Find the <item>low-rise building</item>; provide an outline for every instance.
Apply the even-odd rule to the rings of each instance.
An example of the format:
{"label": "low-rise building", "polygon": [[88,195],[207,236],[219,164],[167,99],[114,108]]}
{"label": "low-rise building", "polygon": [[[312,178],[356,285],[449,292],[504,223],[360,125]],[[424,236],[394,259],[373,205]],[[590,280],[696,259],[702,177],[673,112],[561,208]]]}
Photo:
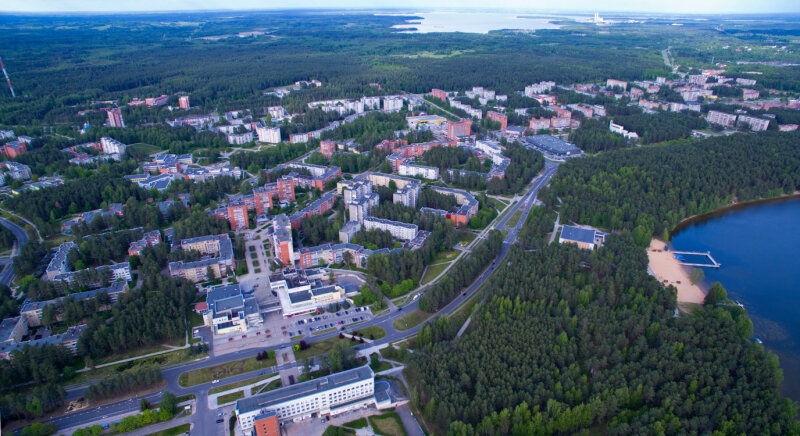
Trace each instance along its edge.
{"label": "low-rise building", "polygon": [[272,291],[277,294],[284,317],[315,311],[320,308],[343,302],[345,298],[345,291],[343,287],[333,284],[324,286],[320,280],[310,278],[306,270],[301,269],[293,270],[289,269],[282,272],[270,275],[270,286]]}
{"label": "low-rise building", "polygon": [[187,262],[181,261],[169,262],[169,274],[174,277],[182,277],[194,282],[227,276],[229,270],[234,269],[234,257],[232,243],[228,234],[219,234],[186,239],[181,241],[181,248],[185,251],[196,250],[205,256],[201,260]]}
{"label": "low-rise building", "polygon": [[245,332],[249,328],[261,326],[263,323],[258,304],[254,296],[246,297],[243,293],[239,284],[232,284],[223,286],[215,286],[208,291],[206,298],[207,309],[202,313],[205,325],[210,326],[214,335],[222,335]]}
{"label": "low-rise building", "polygon": [[563,225],[559,239],[559,244],[570,243],[574,244],[583,249],[587,249],[591,250],[601,245],[606,235],[594,229],[578,227],[567,225]]}
{"label": "low-rise building", "polygon": [[[38,327],[42,325],[42,319],[44,307],[61,303],[65,300],[78,301],[96,298],[102,294],[108,294],[111,304],[116,304],[122,294],[126,293],[129,289],[127,282],[121,281],[112,283],[106,287],[87,291],[68,294],[64,297],[43,301],[31,301],[26,299],[23,303],[20,309],[20,315],[26,319],[27,326],[34,327]],[[108,310],[111,306],[99,307],[100,310]],[[61,314],[56,314],[56,320],[61,320]]]}
{"label": "low-rise building", "polygon": [[129,256],[140,255],[142,250],[143,250],[147,247],[152,247],[159,244],[161,241],[161,235],[158,229],[153,231],[147,232],[143,234],[141,239],[131,242],[129,246],[128,253]]}

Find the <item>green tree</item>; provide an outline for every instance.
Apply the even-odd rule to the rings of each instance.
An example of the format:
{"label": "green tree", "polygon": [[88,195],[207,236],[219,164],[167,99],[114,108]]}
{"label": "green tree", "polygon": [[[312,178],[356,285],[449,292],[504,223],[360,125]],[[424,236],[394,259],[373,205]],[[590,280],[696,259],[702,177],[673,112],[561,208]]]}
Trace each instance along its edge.
{"label": "green tree", "polygon": [[178,411],[177,404],[177,398],[172,393],[168,392],[164,392],[159,408],[161,410],[168,412],[172,417]]}
{"label": "green tree", "polygon": [[727,298],[727,292],[720,282],[714,282],[704,300],[704,304],[709,305],[715,305],[720,302],[724,302]]}

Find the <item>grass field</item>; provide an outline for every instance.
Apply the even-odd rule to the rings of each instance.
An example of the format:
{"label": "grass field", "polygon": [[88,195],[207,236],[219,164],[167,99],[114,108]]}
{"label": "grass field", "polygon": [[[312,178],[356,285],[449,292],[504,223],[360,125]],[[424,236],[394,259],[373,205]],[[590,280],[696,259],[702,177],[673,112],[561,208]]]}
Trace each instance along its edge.
{"label": "grass field", "polygon": [[159,147],[152,145],[144,143],[135,143],[137,144],[132,144],[128,146],[128,148],[148,154],[152,154],[161,151]]}
{"label": "grass field", "polygon": [[258,385],[253,387],[251,390],[252,393],[255,394],[272,390],[282,387],[282,383],[280,379],[276,379],[271,382]]}
{"label": "grass field", "polygon": [[353,436],[356,434],[354,430],[346,428],[329,425],[325,430],[322,436],[340,436],[342,435]]}
{"label": "grass field", "polygon": [[215,387],[209,390],[208,394],[213,394],[222,392],[228,390],[245,386],[256,383],[263,380],[273,377],[277,375],[277,373],[273,373],[267,375],[255,377],[238,382]]}
{"label": "grass field", "polygon": [[455,251],[448,251],[444,252],[441,252],[437,254],[431,263],[432,264],[436,264],[451,261],[456,257],[458,253]]}
{"label": "grass field", "polygon": [[390,369],[392,368],[392,364],[388,362],[384,361],[380,361],[377,365],[373,367],[371,364],[372,369],[375,373]]}
{"label": "grass field", "polygon": [[459,238],[458,240],[465,246],[467,245],[474,240],[477,236],[476,234],[470,231],[462,231],[464,232],[460,232]]}
{"label": "grass field", "polygon": [[377,340],[386,336],[386,331],[382,328],[378,326],[370,326],[361,328],[354,331],[353,333],[358,333],[364,337],[364,338]]}
{"label": "grass field", "polygon": [[312,333],[312,335],[318,335],[328,333],[337,330],[337,327],[332,327],[334,328],[330,328],[317,331]]}
{"label": "grass field", "polygon": [[416,310],[398,319],[393,322],[393,327],[398,330],[402,331],[410,329],[418,325],[428,319],[432,315],[420,310]]}
{"label": "grass field", "polygon": [[508,227],[515,227],[521,217],[522,213],[522,211],[521,210],[517,210],[509,219],[506,223],[507,228]]}
{"label": "grass field", "polygon": [[239,399],[244,398],[244,390],[239,390],[241,391],[237,391],[217,397],[217,405],[221,405],[233,402]]}
{"label": "grass field", "polygon": [[179,378],[179,384],[184,387],[187,387],[209,382],[216,379],[222,379],[264,368],[273,366],[277,363],[274,358],[257,361],[255,357],[248,358],[222,364],[211,367],[203,368],[182,373]]}
{"label": "grass field", "polygon": [[341,339],[337,337],[333,337],[320,341],[309,343],[309,348],[297,351],[294,352],[296,360],[299,360],[326,353],[334,348],[337,343],[342,342],[351,346],[358,344],[348,339]]}
{"label": "grass field", "polygon": [[366,418],[360,418],[353,421],[348,422],[343,424],[343,426],[352,428],[357,429],[359,429],[367,427],[367,422]]}
{"label": "grass field", "polygon": [[148,434],[147,436],[175,436],[189,432],[190,428],[190,424],[187,423],[182,425],[166,429],[161,431]]}
{"label": "grass field", "polygon": [[430,282],[449,266],[452,262],[445,262],[447,263],[442,263],[429,266],[422,278],[421,284],[426,284]]}
{"label": "grass field", "polygon": [[406,436],[407,434],[398,414],[395,412],[389,412],[375,416],[370,416],[369,421],[376,434],[388,436]]}

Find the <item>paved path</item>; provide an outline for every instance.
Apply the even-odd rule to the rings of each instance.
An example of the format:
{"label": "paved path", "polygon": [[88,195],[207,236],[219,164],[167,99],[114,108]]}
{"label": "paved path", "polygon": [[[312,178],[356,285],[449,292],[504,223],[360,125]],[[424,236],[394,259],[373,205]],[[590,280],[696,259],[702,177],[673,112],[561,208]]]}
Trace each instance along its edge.
{"label": "paved path", "polygon": [[[0,218],[0,225],[10,230],[14,235],[17,240],[12,249],[12,258],[16,256],[21,248],[28,242],[28,236],[24,229],[11,221],[4,218]],[[9,285],[14,276],[13,263],[7,263],[0,273],[0,284]]]}

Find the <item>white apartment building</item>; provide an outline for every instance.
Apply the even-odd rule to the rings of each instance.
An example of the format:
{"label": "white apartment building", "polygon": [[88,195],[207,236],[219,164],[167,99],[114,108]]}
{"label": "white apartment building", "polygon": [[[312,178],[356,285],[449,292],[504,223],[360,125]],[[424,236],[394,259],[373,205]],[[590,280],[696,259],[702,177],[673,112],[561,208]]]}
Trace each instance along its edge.
{"label": "white apartment building", "polygon": [[253,428],[255,417],[263,413],[271,411],[276,412],[281,422],[297,421],[314,416],[329,415],[336,415],[349,411],[375,405],[374,388],[374,374],[369,365],[360,367],[278,389],[236,401],[236,413],[241,430],[246,434]]}
{"label": "white apartment building", "polygon": [[246,144],[254,140],[254,136],[252,131],[236,134],[228,134],[227,137],[229,144],[234,145],[241,145]]}
{"label": "white apartment building", "polygon": [[363,221],[363,228],[366,230],[373,230],[375,229],[389,232],[394,238],[404,240],[413,240],[418,231],[417,225],[383,219],[372,217],[365,217]]}
{"label": "white apartment building", "polygon": [[256,130],[257,135],[260,142],[269,143],[281,143],[281,133],[279,127],[259,126]]}
{"label": "white apartment building", "polygon": [[400,111],[403,107],[403,99],[398,97],[384,97],[383,100],[383,110],[389,112],[393,112]]}
{"label": "white apartment building", "polygon": [[769,125],[769,120],[754,117],[745,115],[739,115],[738,120],[738,125],[746,124],[753,131],[766,131]]}
{"label": "white apartment building", "polygon": [[529,97],[530,97],[536,94],[540,94],[548,92],[556,85],[554,81],[543,81],[536,84],[533,84],[525,87],[524,94]]}
{"label": "white apartment building", "polygon": [[380,109],[380,97],[374,96],[370,97],[362,97],[361,101],[363,104],[365,110],[376,110]]}
{"label": "white apartment building", "polygon": [[709,111],[706,119],[710,123],[718,124],[727,127],[732,127],[736,124],[737,115],[724,113],[724,112],[713,111]]}
{"label": "white apartment building", "polygon": [[100,141],[103,153],[108,154],[124,154],[126,149],[126,145],[112,138],[108,137],[102,137]]}
{"label": "white apartment building", "polygon": [[400,175],[407,176],[419,176],[425,178],[425,179],[436,180],[439,178],[439,168],[435,167],[417,165],[406,163],[401,163],[398,167],[398,171]]}

